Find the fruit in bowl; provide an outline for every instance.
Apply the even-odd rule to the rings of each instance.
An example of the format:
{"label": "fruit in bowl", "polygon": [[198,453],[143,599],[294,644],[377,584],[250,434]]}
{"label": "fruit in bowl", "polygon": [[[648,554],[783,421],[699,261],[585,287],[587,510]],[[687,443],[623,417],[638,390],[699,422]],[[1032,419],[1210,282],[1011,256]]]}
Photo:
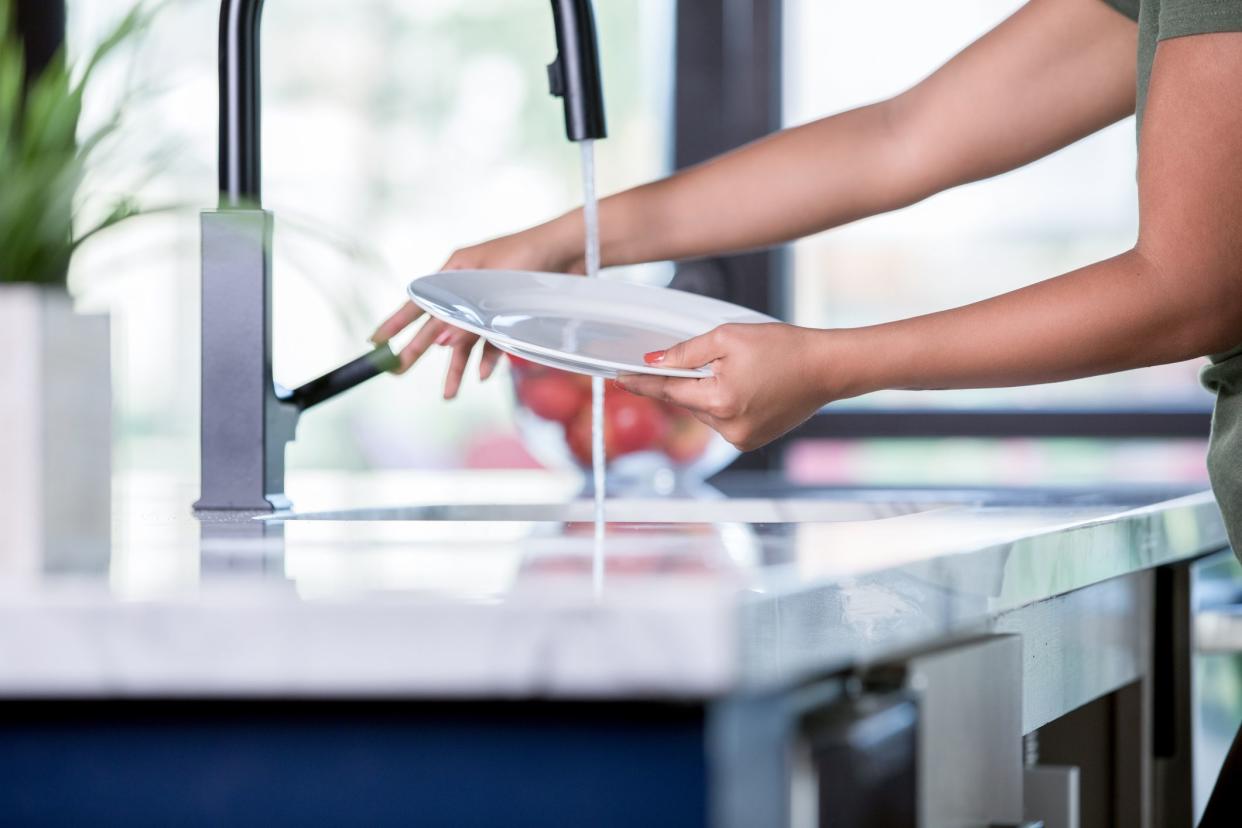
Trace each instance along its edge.
{"label": "fruit in bowl", "polygon": [[[604,425],[604,447],[610,479],[629,489],[652,489],[662,493],[679,488],[691,488],[732,461],[738,452],[705,424],[693,417],[686,409],[629,393],[610,380],[605,382]],[[592,407],[591,378],[549,367],[509,355],[510,371],[516,398],[518,427],[528,448],[537,459],[551,467],[575,466],[588,471],[592,464]]]}

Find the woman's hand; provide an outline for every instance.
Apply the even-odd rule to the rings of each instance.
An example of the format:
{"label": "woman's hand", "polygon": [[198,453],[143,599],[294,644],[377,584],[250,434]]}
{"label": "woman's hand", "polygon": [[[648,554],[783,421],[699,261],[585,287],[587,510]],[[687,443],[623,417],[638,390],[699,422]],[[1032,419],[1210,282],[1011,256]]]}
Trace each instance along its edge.
{"label": "woman's hand", "polygon": [[713,377],[693,379],[631,374],[619,377],[617,383],[627,390],[684,407],[743,451],[752,450],[770,442],[803,422],[829,401],[858,393],[843,381],[844,354],[837,337],[845,332],[807,329],[786,324],[729,324],[660,352],[646,355],[647,363],[672,368],[711,367]]}
{"label": "woman's hand", "polygon": [[[455,251],[441,270],[501,269],[583,273],[583,245],[579,238],[576,248],[571,244],[571,234],[564,232],[566,222],[562,219],[515,234],[499,238]],[[444,398],[451,399],[457,395],[471,352],[478,341],[478,336],[429,317],[411,340],[398,354],[399,366],[394,373],[405,373],[432,345],[451,346],[453,353],[444,383]],[[377,328],[370,338],[375,345],[382,345],[423,316],[423,310],[412,302],[406,302]],[[479,369],[480,380],[486,380],[491,376],[502,354],[491,343],[484,343]]]}

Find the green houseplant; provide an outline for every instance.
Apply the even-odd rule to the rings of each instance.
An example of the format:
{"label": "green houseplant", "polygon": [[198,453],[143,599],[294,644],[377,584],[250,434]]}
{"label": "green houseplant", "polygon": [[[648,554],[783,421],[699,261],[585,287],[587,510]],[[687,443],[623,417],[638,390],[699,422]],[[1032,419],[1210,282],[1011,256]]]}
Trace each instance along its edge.
{"label": "green houseplant", "polygon": [[15,30],[13,0],[0,0],[0,528],[0,575],[16,571],[94,568],[108,560],[110,518],[111,432],[110,332],[107,316],[75,314],[67,288],[68,268],[75,250],[89,237],[138,213],[133,200],[121,197],[97,220],[84,227],[78,214],[90,159],[122,123],[120,110],[86,135],[81,124],[82,103],[98,65],[145,26],[151,12],[140,6],[129,14],[75,67],[61,53],[36,77],[26,77],[22,43]]}
{"label": "green houseplant", "polygon": [[14,25],[13,0],[0,0],[0,183],[0,283],[21,283],[63,287],[72,252],[93,235],[138,213],[133,202],[127,198],[118,199],[110,213],[89,228],[74,228],[74,211],[90,158],[121,124],[121,111],[86,135],[79,136],[83,98],[97,68],[114,51],[140,32],[151,13],[142,5],[131,11],[77,67],[70,65],[62,51],[38,77],[26,77],[23,48]]}

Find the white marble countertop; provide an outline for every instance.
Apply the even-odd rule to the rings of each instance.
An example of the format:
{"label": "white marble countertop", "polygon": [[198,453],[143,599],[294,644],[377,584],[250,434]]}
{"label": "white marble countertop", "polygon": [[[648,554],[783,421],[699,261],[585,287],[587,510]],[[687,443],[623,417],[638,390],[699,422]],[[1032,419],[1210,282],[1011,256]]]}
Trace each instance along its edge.
{"label": "white marble countertop", "polygon": [[576,521],[590,509],[566,506],[577,480],[534,471],[450,474],[303,475],[291,478],[290,493],[310,519],[193,518],[189,510],[195,487],[164,477],[130,477],[116,482],[113,538],[107,554],[61,566],[20,550],[0,550],[0,696],[696,697],[779,683],[966,631],[996,614],[1117,576],[1226,547],[1223,525],[1208,493],[1179,497],[1131,492],[997,494],[848,492],[780,500],[729,499],[697,504],[629,500],[612,503],[602,571],[596,571],[591,526]]}

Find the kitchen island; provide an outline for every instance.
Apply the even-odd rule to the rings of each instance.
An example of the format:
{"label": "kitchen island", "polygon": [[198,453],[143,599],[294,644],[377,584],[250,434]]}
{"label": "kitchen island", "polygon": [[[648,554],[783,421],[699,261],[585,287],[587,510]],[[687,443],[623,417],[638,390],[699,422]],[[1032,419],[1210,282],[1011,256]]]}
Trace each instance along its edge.
{"label": "kitchen island", "polygon": [[298,511],[284,515],[190,514],[194,487],[156,476],[118,480],[112,541],[104,555],[56,563],[14,553],[0,557],[0,683],[4,779],[0,809],[32,824],[122,818],[133,824],[235,824],[238,813],[281,824],[814,826],[885,808],[896,825],[915,815],[926,825],[1062,824],[1081,798],[1082,825],[1190,825],[1189,684],[1194,568],[1228,553],[1224,529],[1210,494],[1152,490],[908,491],[783,491],[774,499],[750,481],[711,501],[626,500],[612,503],[602,570],[596,570],[589,504],[574,502],[575,478],[531,472],[450,475],[305,475],[289,483]]}

